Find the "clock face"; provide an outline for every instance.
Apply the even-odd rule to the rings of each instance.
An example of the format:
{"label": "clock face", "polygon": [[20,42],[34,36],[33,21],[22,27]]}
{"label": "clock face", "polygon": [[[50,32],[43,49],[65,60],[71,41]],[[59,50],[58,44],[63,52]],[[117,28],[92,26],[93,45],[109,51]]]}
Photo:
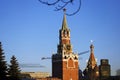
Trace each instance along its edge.
{"label": "clock face", "polygon": [[67,50],[70,50],[71,48],[71,46],[69,45],[67,45]]}

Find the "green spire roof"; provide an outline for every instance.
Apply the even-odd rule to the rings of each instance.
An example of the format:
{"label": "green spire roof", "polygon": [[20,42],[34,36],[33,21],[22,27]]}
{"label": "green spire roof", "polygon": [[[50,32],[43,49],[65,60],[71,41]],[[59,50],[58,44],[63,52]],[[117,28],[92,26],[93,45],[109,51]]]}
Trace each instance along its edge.
{"label": "green spire roof", "polygon": [[64,10],[64,15],[62,25],[62,30],[64,30],[68,29],[68,27],[66,17],[66,10]]}

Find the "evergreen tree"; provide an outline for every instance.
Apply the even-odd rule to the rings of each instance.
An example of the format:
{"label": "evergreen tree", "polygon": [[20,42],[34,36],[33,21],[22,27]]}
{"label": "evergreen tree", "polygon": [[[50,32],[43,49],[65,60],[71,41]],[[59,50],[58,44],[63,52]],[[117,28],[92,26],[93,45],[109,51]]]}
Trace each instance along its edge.
{"label": "evergreen tree", "polygon": [[6,80],[7,78],[7,65],[5,59],[4,52],[3,54],[2,45],[0,41],[0,80]]}
{"label": "evergreen tree", "polygon": [[10,63],[8,72],[10,80],[20,80],[20,70],[19,65],[15,57],[16,56],[12,56],[10,61],[11,65]]}

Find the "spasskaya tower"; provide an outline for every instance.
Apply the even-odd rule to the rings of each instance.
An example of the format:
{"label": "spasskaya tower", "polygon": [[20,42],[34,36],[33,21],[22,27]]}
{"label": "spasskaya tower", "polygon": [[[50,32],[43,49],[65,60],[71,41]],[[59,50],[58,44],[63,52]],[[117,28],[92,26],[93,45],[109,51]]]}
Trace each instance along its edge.
{"label": "spasskaya tower", "polygon": [[59,31],[59,43],[57,47],[57,53],[52,55],[52,77],[56,77],[61,79],[64,80],[78,80],[79,74],[79,70],[78,59],[78,55],[73,52],[71,43],[70,38],[70,29],[68,27],[66,17],[65,11],[64,9],[64,14],[63,18],[62,27]]}

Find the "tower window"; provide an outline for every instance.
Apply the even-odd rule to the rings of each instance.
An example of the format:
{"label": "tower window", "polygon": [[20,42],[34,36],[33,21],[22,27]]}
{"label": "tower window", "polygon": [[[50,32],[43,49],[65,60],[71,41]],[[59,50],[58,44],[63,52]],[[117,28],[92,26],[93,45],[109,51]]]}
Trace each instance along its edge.
{"label": "tower window", "polygon": [[67,59],[66,55],[64,58],[65,59]]}
{"label": "tower window", "polygon": [[76,55],[74,59],[76,59],[77,61],[77,59]]}

